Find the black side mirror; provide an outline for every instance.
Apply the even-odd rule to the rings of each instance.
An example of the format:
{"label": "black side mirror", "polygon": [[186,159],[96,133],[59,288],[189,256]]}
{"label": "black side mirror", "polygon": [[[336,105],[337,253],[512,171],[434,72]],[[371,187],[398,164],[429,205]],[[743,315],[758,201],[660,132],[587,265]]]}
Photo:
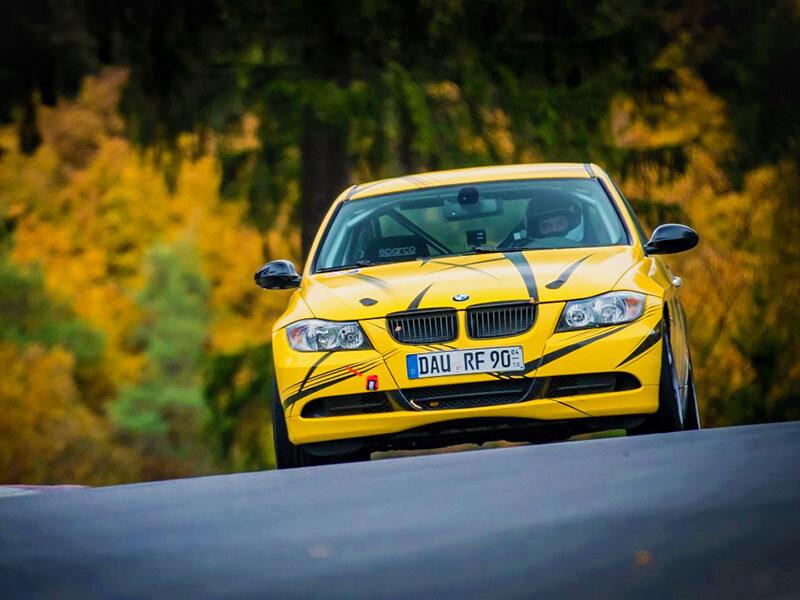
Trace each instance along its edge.
{"label": "black side mirror", "polygon": [[254,278],[257,285],[265,289],[288,289],[300,287],[301,278],[292,262],[287,260],[276,260],[268,263],[259,269],[255,274]]}
{"label": "black side mirror", "polygon": [[693,248],[698,244],[699,240],[698,234],[688,226],[677,224],[664,224],[657,227],[654,231],[650,239],[645,245],[644,249],[647,254],[670,254],[677,253],[689,250]]}

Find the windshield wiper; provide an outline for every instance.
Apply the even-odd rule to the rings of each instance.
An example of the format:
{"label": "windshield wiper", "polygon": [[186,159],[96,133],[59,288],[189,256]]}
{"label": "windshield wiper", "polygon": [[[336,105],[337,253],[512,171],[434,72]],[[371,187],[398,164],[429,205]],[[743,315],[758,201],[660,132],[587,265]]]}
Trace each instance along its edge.
{"label": "windshield wiper", "polygon": [[422,260],[422,257],[410,257],[404,258],[398,257],[398,260],[384,261],[373,261],[366,259],[361,259],[349,264],[318,269],[315,272],[319,273],[326,272],[340,271],[362,267],[366,267],[386,265]]}
{"label": "windshield wiper", "polygon": [[385,263],[378,263],[365,259],[357,260],[350,264],[342,265],[318,269],[316,272],[330,272],[351,269],[361,267],[366,267]]}

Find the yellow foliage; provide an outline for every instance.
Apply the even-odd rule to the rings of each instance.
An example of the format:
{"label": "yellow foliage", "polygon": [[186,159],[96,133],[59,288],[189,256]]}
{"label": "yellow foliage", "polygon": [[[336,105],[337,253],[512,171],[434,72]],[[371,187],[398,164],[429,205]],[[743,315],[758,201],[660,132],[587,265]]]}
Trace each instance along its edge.
{"label": "yellow foliage", "polygon": [[[612,126],[617,142],[622,146],[643,149],[667,145],[681,145],[687,153],[688,164],[684,174],[663,182],[657,168],[645,168],[621,183],[629,196],[655,200],[666,204],[677,203],[700,233],[701,243],[695,251],[670,259],[674,271],[683,277],[685,285],[681,293],[690,320],[693,355],[702,405],[707,398],[724,402],[730,393],[755,377],[749,362],[740,354],[732,337],[737,323],[743,321],[753,298],[742,291],[750,289],[764,260],[756,248],[768,243],[775,206],[772,197],[781,192],[779,167],[769,166],[747,173],[738,192],[726,176],[722,165],[733,148],[733,131],[725,116],[725,104],[710,93],[700,80],[685,70],[678,70],[678,87],[660,106],[638,107],[627,98],[615,101],[612,113]],[[715,414],[709,410],[709,424],[713,424]]]}
{"label": "yellow foliage", "polygon": [[[142,368],[141,349],[130,346],[131,333],[142,320],[133,299],[143,284],[143,257],[154,243],[188,239],[196,245],[204,273],[211,284],[211,350],[229,352],[267,341],[271,325],[284,300],[278,295],[258,294],[251,275],[266,259],[264,248],[286,257],[297,244],[295,229],[284,216],[263,236],[246,222],[244,202],[219,197],[221,170],[218,161],[210,155],[193,156],[194,136],[185,136],[176,150],[159,154],[139,150],[121,135],[122,122],[116,109],[126,77],[123,70],[109,70],[98,78],[89,78],[76,101],[63,101],[53,108],[41,107],[41,129],[44,142],[31,157],[18,152],[11,127],[0,131],[3,154],[0,167],[0,212],[17,218],[12,258],[19,263],[42,266],[49,291],[69,301],[79,316],[105,334],[108,363],[115,380],[122,383],[135,381]],[[165,179],[163,164],[177,165],[177,176],[172,190]],[[243,144],[252,142],[254,122],[245,122]]]}
{"label": "yellow foliage", "polygon": [[508,116],[504,111],[497,107],[483,110],[482,117],[484,121],[483,125],[488,139],[497,153],[502,162],[507,163],[513,162],[514,158],[515,146],[512,130],[512,125]]}
{"label": "yellow foliage", "polygon": [[3,483],[53,484],[62,483],[109,484],[136,478],[136,461],[132,454],[113,445],[106,421],[79,402],[73,375],[73,359],[69,353],[59,348],[48,350],[33,344],[22,351],[12,344],[0,343],[0,362],[3,366],[3,376],[0,380],[0,444],[0,476]]}

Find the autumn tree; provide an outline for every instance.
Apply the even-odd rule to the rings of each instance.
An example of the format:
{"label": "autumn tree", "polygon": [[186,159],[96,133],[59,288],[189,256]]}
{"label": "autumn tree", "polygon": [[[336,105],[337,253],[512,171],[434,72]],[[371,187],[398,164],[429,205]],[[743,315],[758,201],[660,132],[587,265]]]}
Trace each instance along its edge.
{"label": "autumn tree", "polygon": [[104,377],[102,366],[103,336],[81,323],[67,305],[47,294],[40,273],[24,271],[4,260],[0,260],[0,357],[4,367],[0,383],[0,483],[71,483],[106,484],[135,479],[140,476],[136,454],[116,444],[110,427],[97,405],[113,387]]}

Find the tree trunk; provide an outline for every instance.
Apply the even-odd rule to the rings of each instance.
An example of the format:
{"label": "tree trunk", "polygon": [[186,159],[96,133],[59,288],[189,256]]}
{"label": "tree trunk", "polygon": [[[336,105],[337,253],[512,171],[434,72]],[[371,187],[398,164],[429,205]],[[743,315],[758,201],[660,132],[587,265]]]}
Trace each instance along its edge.
{"label": "tree trunk", "polygon": [[33,154],[40,144],[42,140],[38,127],[37,118],[37,109],[32,97],[29,96],[25,104],[23,117],[19,125],[18,134],[19,144],[19,148],[21,152],[27,155]]}
{"label": "tree trunk", "polygon": [[415,132],[409,109],[403,101],[399,108],[399,115],[400,135],[398,145],[398,158],[402,170],[404,174],[412,174],[418,171],[417,162],[413,146]]}
{"label": "tree trunk", "polygon": [[306,120],[301,149],[302,157],[301,182],[301,237],[303,258],[307,260],[309,250],[320,224],[332,202],[347,184],[349,180],[349,173],[346,146],[347,131],[344,125],[324,123],[310,114]]}

